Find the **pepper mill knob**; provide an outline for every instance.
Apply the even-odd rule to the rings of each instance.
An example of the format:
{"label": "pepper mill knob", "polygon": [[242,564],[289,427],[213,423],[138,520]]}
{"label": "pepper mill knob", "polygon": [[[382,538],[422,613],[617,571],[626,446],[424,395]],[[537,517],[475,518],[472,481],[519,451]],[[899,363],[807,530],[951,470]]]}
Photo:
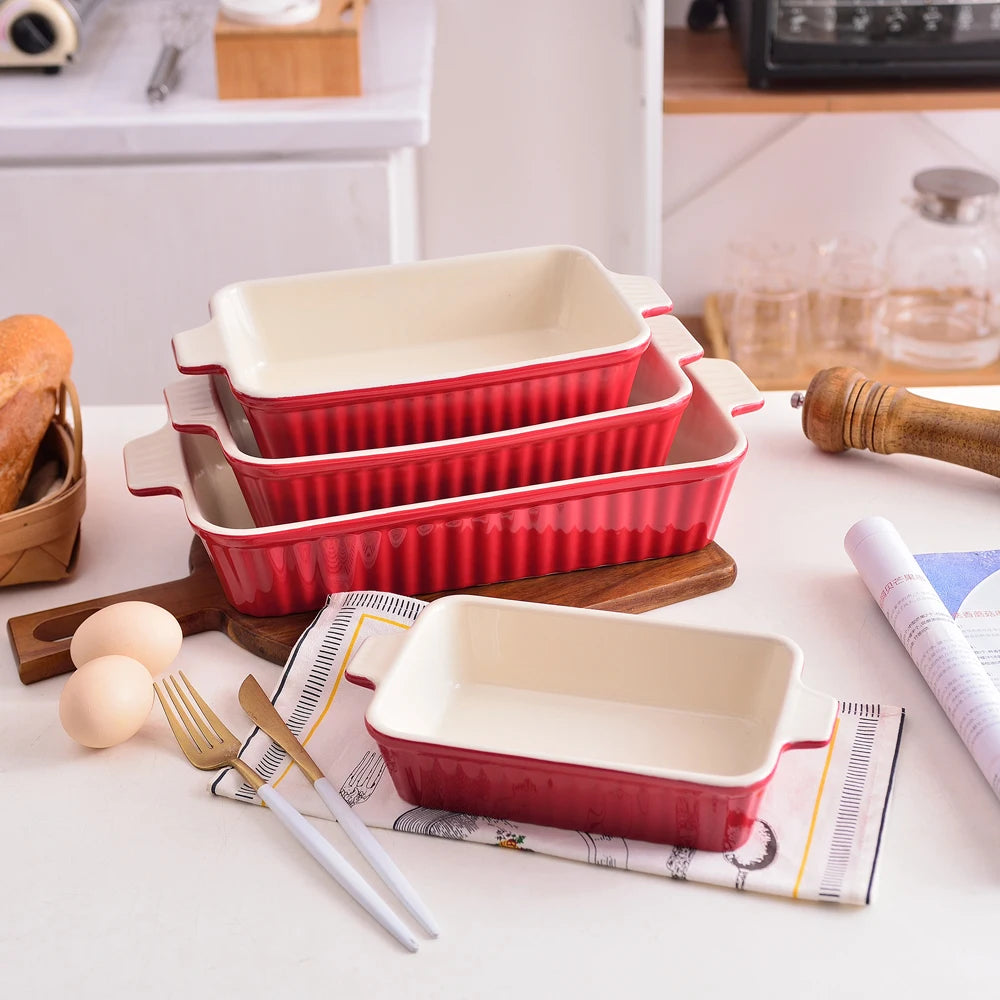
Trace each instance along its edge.
{"label": "pepper mill knob", "polygon": [[804,395],[796,392],[791,405],[803,408],[802,423],[805,436],[825,452],[838,452],[852,449],[867,450],[881,454],[905,453],[934,458],[1000,477],[1000,412],[930,400],[910,393],[904,388],[882,384],[849,367],[837,367],[820,371],[814,375]]}

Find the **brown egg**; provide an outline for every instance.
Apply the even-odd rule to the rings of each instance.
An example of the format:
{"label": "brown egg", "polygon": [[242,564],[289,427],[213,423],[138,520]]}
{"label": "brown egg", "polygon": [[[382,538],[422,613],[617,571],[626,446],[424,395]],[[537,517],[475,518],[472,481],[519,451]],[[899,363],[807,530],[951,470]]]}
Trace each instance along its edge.
{"label": "brown egg", "polygon": [[76,630],[71,641],[70,654],[74,664],[78,667],[100,656],[119,654],[134,658],[145,665],[151,675],[156,676],[167,668],[177,655],[182,644],[182,630],[176,618],[160,606],[148,602],[128,601],[113,604],[99,610],[83,621]]}
{"label": "brown egg", "polygon": [[150,673],[143,664],[133,658],[121,655],[104,655],[87,662],[69,677],[60,696],[59,714],[62,727],[72,739],[86,747],[105,748],[124,742],[139,730],[148,716],[153,702],[153,683]]}

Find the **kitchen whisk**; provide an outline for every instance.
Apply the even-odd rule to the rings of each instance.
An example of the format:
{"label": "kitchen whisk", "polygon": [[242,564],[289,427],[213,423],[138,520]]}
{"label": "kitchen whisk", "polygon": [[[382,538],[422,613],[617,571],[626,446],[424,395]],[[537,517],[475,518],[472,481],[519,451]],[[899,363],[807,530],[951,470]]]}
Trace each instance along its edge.
{"label": "kitchen whisk", "polygon": [[163,102],[177,84],[182,54],[208,31],[216,12],[216,4],[207,0],[193,0],[189,2],[173,2],[169,0],[161,0],[159,16],[162,46],[156,65],[147,85],[147,98],[154,103]]}

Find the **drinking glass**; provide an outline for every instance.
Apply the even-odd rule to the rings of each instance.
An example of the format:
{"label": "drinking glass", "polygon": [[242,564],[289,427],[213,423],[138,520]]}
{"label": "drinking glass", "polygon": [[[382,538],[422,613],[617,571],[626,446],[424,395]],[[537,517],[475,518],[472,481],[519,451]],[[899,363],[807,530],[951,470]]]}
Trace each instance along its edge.
{"label": "drinking glass", "polygon": [[885,334],[885,321],[888,290],[886,272],[881,268],[860,258],[847,258],[831,263],[820,275],[815,297],[809,332],[803,352],[804,358],[812,367],[821,368],[837,365],[851,365],[867,372],[878,363]]}
{"label": "drinking glass", "polygon": [[744,275],[740,280],[733,301],[729,340],[730,356],[751,377],[775,377],[794,372],[798,366],[797,352],[808,336],[809,324],[808,293],[802,273],[790,267],[771,267]]}
{"label": "drinking glass", "polygon": [[792,265],[796,254],[796,247],[792,242],[779,239],[769,234],[758,234],[731,241],[726,246],[723,261],[723,279],[718,304],[723,325],[727,330],[731,324],[733,303],[738,289],[743,282],[774,267],[784,268]]}
{"label": "drinking glass", "polygon": [[851,263],[873,265],[879,252],[878,244],[873,239],[857,233],[843,232],[824,239],[814,241],[812,245],[814,254],[814,277],[817,284],[821,282],[825,274],[829,271]]}

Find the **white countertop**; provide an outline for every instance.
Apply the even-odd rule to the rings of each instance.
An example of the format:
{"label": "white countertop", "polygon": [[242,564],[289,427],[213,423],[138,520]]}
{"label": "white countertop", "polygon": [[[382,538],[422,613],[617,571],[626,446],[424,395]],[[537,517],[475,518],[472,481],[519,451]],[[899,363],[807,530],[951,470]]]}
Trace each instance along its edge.
{"label": "white countertop", "polygon": [[287,156],[304,153],[345,154],[419,146],[428,142],[435,24],[433,0],[374,0],[368,5],[362,37],[363,97],[351,98],[224,101],[217,100],[211,27],[182,57],[180,80],[173,94],[159,106],[148,103],[145,89],[161,48],[160,0],[107,0],[85,27],[84,46],[77,61],[55,76],[24,70],[0,70],[0,162],[106,160],[173,157]]}
{"label": "white countertop", "polygon": [[[805,682],[842,698],[905,706],[907,717],[873,905],[864,908],[797,902],[515,852],[385,831],[375,833],[417,887],[444,929],[416,955],[405,954],[294,846],[264,811],[209,796],[203,777],[180,756],[158,708],[132,742],[97,753],[75,746],[60,728],[56,708],[65,677],[22,687],[9,647],[0,648],[0,788],[4,793],[0,879],[0,995],[42,997],[314,996],[361,997],[497,997],[743,996],[765,998],[901,995],[987,996],[995,993],[996,914],[1000,905],[1000,806],[843,553],[843,534],[860,517],[880,513],[892,519],[914,552],[1000,547],[1000,481],[981,474],[909,456],[824,455],[805,439],[786,393],[771,393],[763,411],[740,418],[751,443],[716,538],[740,567],[733,588],[652,613],[663,620],[783,632],[805,649]],[[4,618],[185,576],[190,532],[176,498],[132,498],[124,485],[121,445],[163,423],[162,407],[84,409],[88,496],[79,566],[71,581],[0,591]],[[242,719],[235,690],[249,670],[269,689],[279,671],[214,633],[185,639],[178,663],[226,719]],[[1000,388],[934,390],[939,397],[1000,409]],[[344,844],[336,825],[319,822],[326,837]]]}

